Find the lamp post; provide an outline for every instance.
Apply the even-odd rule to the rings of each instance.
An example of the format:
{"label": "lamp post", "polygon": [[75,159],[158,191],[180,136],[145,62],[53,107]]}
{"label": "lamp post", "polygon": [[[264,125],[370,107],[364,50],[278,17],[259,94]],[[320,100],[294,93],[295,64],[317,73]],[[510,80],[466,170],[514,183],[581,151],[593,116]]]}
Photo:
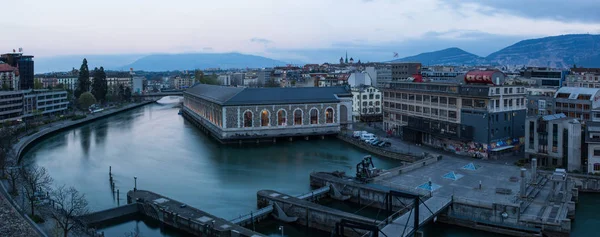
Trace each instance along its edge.
{"label": "lamp post", "polygon": [[284,227],[283,226],[279,226],[279,230],[281,231],[281,236],[284,236]]}
{"label": "lamp post", "polygon": [[134,191],[137,191],[137,176],[134,176]]}

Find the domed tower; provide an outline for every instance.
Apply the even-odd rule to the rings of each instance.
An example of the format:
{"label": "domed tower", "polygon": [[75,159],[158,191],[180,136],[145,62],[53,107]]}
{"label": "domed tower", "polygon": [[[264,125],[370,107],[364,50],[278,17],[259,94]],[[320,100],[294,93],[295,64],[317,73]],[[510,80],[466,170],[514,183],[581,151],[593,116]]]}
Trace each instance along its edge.
{"label": "domed tower", "polygon": [[354,62],[354,60],[351,56],[349,63],[350,61],[350,64],[353,64]]}
{"label": "domed tower", "polygon": [[342,64],[344,63],[344,60],[342,56],[339,60],[339,63]]}

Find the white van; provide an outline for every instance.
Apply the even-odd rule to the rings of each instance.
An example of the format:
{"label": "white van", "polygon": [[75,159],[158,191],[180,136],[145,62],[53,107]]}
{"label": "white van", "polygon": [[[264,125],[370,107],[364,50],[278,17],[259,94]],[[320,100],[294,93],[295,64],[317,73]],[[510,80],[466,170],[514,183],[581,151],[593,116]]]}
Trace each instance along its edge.
{"label": "white van", "polygon": [[374,134],[370,133],[365,133],[360,135],[362,136],[360,137],[362,141],[366,141],[367,140],[376,138],[376,136]]}

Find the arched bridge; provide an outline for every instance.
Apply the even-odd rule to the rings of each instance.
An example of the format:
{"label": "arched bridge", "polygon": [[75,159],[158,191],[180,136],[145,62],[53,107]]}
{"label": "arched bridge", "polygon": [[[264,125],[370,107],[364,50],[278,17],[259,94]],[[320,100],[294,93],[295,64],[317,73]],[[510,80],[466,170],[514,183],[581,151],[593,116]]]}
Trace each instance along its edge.
{"label": "arched bridge", "polygon": [[150,101],[155,101],[159,100],[164,97],[169,96],[183,96],[183,90],[180,90],[176,91],[166,91],[156,92],[141,94],[133,94],[132,97],[135,98],[139,98],[143,100]]}

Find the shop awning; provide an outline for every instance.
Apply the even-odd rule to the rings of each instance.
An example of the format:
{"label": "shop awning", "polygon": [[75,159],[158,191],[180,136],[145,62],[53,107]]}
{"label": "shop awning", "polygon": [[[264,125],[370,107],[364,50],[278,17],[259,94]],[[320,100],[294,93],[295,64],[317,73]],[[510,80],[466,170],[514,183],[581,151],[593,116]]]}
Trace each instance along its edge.
{"label": "shop awning", "polygon": [[490,150],[493,152],[495,152],[504,150],[509,149],[514,147],[513,145],[510,145],[506,146],[500,147],[492,149]]}

